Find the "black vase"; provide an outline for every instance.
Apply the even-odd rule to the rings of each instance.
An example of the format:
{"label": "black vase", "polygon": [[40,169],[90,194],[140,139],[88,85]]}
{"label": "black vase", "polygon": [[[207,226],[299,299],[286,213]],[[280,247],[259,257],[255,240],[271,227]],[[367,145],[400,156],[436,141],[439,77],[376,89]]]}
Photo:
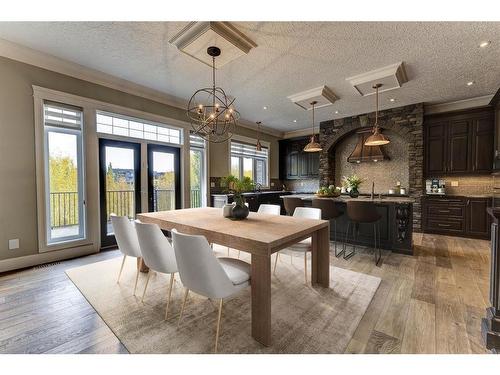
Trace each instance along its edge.
{"label": "black vase", "polygon": [[353,198],[357,198],[359,196],[359,192],[357,188],[352,188],[349,193],[350,197]]}
{"label": "black vase", "polygon": [[235,205],[232,209],[232,218],[236,219],[237,220],[242,220],[246,218],[249,214],[249,208],[245,205],[241,206],[239,205]]}

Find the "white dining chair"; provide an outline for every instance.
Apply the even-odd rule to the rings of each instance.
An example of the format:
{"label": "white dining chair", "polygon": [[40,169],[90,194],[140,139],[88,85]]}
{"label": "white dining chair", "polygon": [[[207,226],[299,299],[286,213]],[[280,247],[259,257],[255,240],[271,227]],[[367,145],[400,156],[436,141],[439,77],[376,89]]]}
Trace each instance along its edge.
{"label": "white dining chair", "polygon": [[[308,284],[307,269],[307,252],[311,251],[312,243],[312,239],[313,238],[309,237],[283,250],[285,251],[296,252],[304,253],[304,265],[305,283]],[[321,209],[317,208],[305,207],[296,207],[293,216],[297,218],[316,219],[321,220]],[[278,251],[275,261],[273,273],[275,273],[279,255]]]}
{"label": "white dining chair", "polygon": [[[281,211],[281,207],[280,205],[266,204],[260,204],[257,213],[275,215],[280,215]],[[241,251],[238,251],[238,260],[240,257]]]}
{"label": "white dining chair", "polygon": [[146,224],[136,220],[135,225],[143,259],[149,270],[142,297],[141,301],[144,302],[144,299],[150,278],[153,272],[170,274],[170,282],[167,297],[167,304],[165,314],[165,320],[167,320],[172,290],[176,272],[178,272],[176,258],[173,247],[160,229],[157,224]]}
{"label": "white dining chair", "polygon": [[204,236],[190,235],[180,233],[172,229],[173,245],[179,269],[180,278],[185,288],[184,297],[178,322],[180,324],[188,296],[189,291],[211,299],[220,299],[216,331],[214,352],[217,352],[218,342],[223,304],[223,300],[235,294],[244,288],[250,285],[251,265],[243,261],[232,258],[216,258],[209,245],[209,244]]}
{"label": "white dining chair", "polygon": [[140,258],[141,260],[140,264],[137,266],[137,270],[134,289],[134,296],[136,293],[137,285],[141,266],[142,264],[142,257],[139,244],[133,222],[131,222],[129,218],[125,216],[118,216],[112,213],[110,216],[114,234],[119,249],[123,255],[123,258],[117,281],[118,284],[124,267],[125,261],[127,257]]}

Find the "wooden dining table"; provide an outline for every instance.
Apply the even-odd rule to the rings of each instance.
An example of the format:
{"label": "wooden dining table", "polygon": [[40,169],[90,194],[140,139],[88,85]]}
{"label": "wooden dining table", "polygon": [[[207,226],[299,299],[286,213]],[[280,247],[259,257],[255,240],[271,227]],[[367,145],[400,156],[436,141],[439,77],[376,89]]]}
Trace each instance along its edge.
{"label": "wooden dining table", "polygon": [[169,231],[175,229],[182,233],[205,236],[209,243],[214,243],[246,252],[251,254],[251,330],[253,338],[267,347],[272,344],[271,315],[271,255],[281,250],[312,236],[312,258],[311,285],[328,288],[330,279],[329,254],[329,221],[256,213],[251,212],[246,220],[237,220],[223,217],[221,208],[206,207],[138,214],[136,218],[145,223],[156,223],[161,229]]}

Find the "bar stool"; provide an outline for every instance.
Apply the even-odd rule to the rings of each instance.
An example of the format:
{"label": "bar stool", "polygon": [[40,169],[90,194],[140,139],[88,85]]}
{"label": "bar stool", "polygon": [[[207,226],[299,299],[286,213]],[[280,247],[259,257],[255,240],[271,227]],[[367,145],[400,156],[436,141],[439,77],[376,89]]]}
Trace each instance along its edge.
{"label": "bar stool", "polygon": [[341,252],[337,252],[337,218],[343,215],[343,212],[338,210],[337,206],[334,200],[327,198],[314,198],[312,201],[312,207],[321,209],[322,217],[323,220],[334,220],[334,240],[335,244],[334,246],[335,256],[338,257],[344,253],[344,247]]}
{"label": "bar stool", "polygon": [[304,207],[304,203],[302,199],[301,198],[293,197],[283,197],[284,205],[286,213],[288,216],[292,216],[294,214],[295,208],[300,207]]}
{"label": "bar stool", "polygon": [[[344,259],[348,259],[355,254],[356,246],[355,244],[357,231],[358,231],[360,223],[373,224],[374,246],[374,250],[375,262],[377,267],[381,259],[380,238],[380,221],[381,215],[377,212],[375,204],[373,202],[365,201],[359,201],[351,200],[347,202],[347,215],[349,220],[344,241]],[[353,249],[348,255],[346,251],[346,244],[351,223],[353,226],[353,237],[354,241],[353,245]],[[377,258],[377,237],[378,239],[378,252],[379,254]]]}

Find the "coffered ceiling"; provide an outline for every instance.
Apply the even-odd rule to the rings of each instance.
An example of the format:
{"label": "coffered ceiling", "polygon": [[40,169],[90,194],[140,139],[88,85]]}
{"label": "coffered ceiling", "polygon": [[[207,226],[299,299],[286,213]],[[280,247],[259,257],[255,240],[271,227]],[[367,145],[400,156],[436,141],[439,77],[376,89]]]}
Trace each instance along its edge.
{"label": "coffered ceiling", "polygon": [[[235,26],[258,45],[249,52],[224,66],[217,73],[218,84],[237,99],[236,106],[244,119],[252,122],[261,121],[265,126],[284,132],[302,129],[309,126],[311,113],[302,109],[289,100],[288,96],[324,85],[328,86],[338,98],[333,105],[317,109],[316,118],[320,121],[374,111],[374,96],[362,97],[346,78],[404,61],[408,82],[398,89],[382,93],[380,97],[382,109],[419,102],[434,103],[446,102],[493,94],[500,87],[500,23],[474,22],[444,22],[430,23],[406,22],[233,22]],[[180,51],[168,41],[185,26],[188,22],[26,22],[20,23],[2,22],[0,26],[0,38],[109,74],[187,101],[195,90],[211,83],[211,72],[208,66]],[[492,41],[488,47],[479,48],[481,41]]]}

